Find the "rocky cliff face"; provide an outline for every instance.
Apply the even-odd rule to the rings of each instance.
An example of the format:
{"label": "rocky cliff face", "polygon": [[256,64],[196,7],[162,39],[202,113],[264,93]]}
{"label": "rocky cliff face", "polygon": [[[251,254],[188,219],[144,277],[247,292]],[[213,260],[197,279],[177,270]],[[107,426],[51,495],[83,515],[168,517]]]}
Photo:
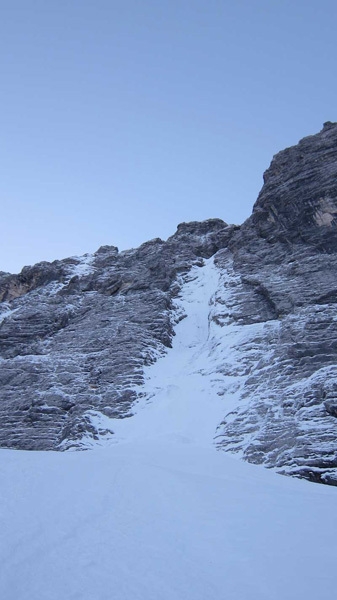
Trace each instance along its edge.
{"label": "rocky cliff face", "polygon": [[78,443],[85,433],[95,436],[96,432],[86,415],[89,409],[101,410],[105,415],[123,417],[132,414],[132,405],[138,395],[138,388],[143,382],[143,367],[154,361],[170,347],[173,333],[172,302],[179,289],[177,277],[218,250],[218,238],[226,237],[231,230],[223,221],[215,219],[202,223],[181,224],[175,235],[166,242],[156,239],[144,244],[139,248],[121,253],[114,247],[102,247],[93,255],[27,267],[17,276],[4,274],[0,280],[0,290],[2,301],[0,336],[1,367],[0,374],[1,395],[0,410],[0,446],[30,449],[66,449]]}
{"label": "rocky cliff face", "polygon": [[[218,448],[237,453],[252,462],[261,463],[286,473],[337,486],[337,358],[336,281],[337,259],[337,124],[326,123],[322,131],[277,154],[265,174],[265,182],[251,216],[241,227],[229,226],[219,219],[179,225],[176,233],[165,242],[156,238],[136,249],[120,253],[113,246],[100,248],[95,254],[27,267],[18,275],[0,274],[0,446],[27,449],[64,449],[86,447],[86,441],[113,435],[113,428],[102,426],[102,422],[131,417],[137,400],[145,395],[144,370],[169,353],[175,328],[184,316],[178,305],[191,274],[213,256],[219,282],[209,308],[208,366],[212,389],[223,401],[223,420],[214,424],[214,438]],[[99,422],[91,417],[95,412],[108,418]]]}
{"label": "rocky cliff face", "polygon": [[314,480],[336,484],[337,455],[336,450],[337,382],[337,323],[335,315],[337,296],[336,280],[337,266],[336,214],[337,208],[337,124],[326,123],[320,133],[301,140],[297,146],[285,150],[276,155],[264,176],[264,185],[253,210],[253,214],[233,236],[228,245],[233,255],[235,272],[239,275],[239,287],[233,293],[234,318],[237,322],[248,323],[251,317],[247,311],[249,295],[260,296],[269,312],[269,318],[260,301],[257,318],[273,324],[273,339],[268,342],[268,352],[260,351],[260,361],[247,378],[243,395],[245,401],[221,426],[220,445],[239,451],[250,461],[278,467],[280,471],[302,476]]}

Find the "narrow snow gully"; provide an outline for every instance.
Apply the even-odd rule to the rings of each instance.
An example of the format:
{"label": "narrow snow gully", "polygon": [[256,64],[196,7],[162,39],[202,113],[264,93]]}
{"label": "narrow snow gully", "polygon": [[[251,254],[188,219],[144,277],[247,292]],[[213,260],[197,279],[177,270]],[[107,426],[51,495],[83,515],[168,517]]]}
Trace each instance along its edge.
{"label": "narrow snow gully", "polygon": [[[249,400],[243,393],[244,385],[249,375],[269,349],[272,337],[280,324],[272,321],[268,323],[238,324],[230,316],[236,304],[236,292],[242,282],[234,273],[230,256],[226,268],[218,269],[213,257],[204,261],[203,266],[194,266],[180,281],[180,293],[177,299],[173,316],[176,324],[172,347],[153,364],[144,370],[145,383],[142,388],[135,388],[140,397],[134,408],[134,416],[123,419],[111,419],[96,411],[89,411],[87,415],[96,431],[98,440],[87,437],[81,439],[82,449],[124,441],[156,439],[161,438],[209,446],[217,436],[221,439],[222,435],[217,429],[223,421],[230,422]],[[237,451],[234,442],[230,450]]]}
{"label": "narrow snow gully", "polygon": [[143,397],[135,406],[135,416],[125,419],[106,419],[97,413],[91,413],[91,420],[99,429],[107,427],[114,431],[113,442],[119,442],[123,440],[145,439],[163,437],[168,440],[177,440],[195,443],[210,443],[214,436],[216,426],[223,416],[224,410],[223,402],[214,389],[206,368],[209,361],[210,313],[213,298],[219,283],[219,273],[212,258],[204,261],[204,267],[193,267],[188,275],[184,278],[180,296],[177,300],[175,314],[180,320],[176,327],[172,347],[166,354],[145,370],[145,384],[142,390]]}

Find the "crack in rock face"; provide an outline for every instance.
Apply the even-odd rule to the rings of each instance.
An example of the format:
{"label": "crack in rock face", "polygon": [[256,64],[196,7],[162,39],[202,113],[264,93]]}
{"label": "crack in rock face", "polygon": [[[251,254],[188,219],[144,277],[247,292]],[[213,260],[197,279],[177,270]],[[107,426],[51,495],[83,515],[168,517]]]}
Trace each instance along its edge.
{"label": "crack in rock face", "polygon": [[[337,293],[337,123],[325,123],[322,131],[275,155],[264,176],[264,184],[250,217],[242,226],[228,225],[220,219],[179,224],[176,233],[166,241],[157,238],[120,254],[115,246],[103,246],[94,254],[25,267],[18,276],[0,272],[0,447],[34,450],[64,450],[89,448],[97,444],[114,443],[123,435],[132,435],[148,414],[147,436],[150,428],[168,432],[162,423],[178,423],[173,414],[180,415],[176,433],[194,441],[199,437],[214,443],[219,450],[236,453],[246,460],[291,475],[337,486],[337,320],[336,315]],[[202,343],[197,351],[187,339],[197,339],[202,330]],[[202,296],[202,313],[197,310]]]}

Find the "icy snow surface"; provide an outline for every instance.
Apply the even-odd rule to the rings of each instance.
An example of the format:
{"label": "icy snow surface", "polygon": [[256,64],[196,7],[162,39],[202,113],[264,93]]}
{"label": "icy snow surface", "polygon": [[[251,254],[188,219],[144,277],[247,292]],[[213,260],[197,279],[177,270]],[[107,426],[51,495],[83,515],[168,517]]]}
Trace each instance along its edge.
{"label": "icy snow surface", "polygon": [[93,272],[94,268],[92,265],[95,257],[91,254],[87,254],[78,257],[76,256],[72,258],[79,262],[71,268],[71,276],[82,276],[87,275]]}
{"label": "icy snow surface", "polygon": [[[236,346],[240,336],[249,336],[250,329],[219,327],[212,318],[216,309],[214,297],[219,276],[211,259],[202,268],[193,268],[177,302],[176,315],[186,316],[177,325],[172,349],[147,370],[143,396],[135,408],[135,417],[115,421],[92,411],[90,418],[102,432],[101,445],[88,452],[46,453],[0,450],[0,598],[7,600],[220,600],[331,600],[335,594],[336,524],[336,489],[280,476],[270,471],[239,461],[227,454],[216,451],[212,443],[218,423],[237,403],[244,376],[238,358],[236,376],[219,369],[226,352],[231,352],[232,370],[236,360]],[[221,352],[217,354],[221,336]]]}

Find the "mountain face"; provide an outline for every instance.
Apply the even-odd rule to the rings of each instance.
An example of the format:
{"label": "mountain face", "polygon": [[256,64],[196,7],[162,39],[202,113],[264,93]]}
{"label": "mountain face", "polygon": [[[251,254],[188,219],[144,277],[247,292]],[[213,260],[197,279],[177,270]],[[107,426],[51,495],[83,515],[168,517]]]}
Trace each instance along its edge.
{"label": "mountain face", "polygon": [[[25,267],[19,275],[0,274],[0,447],[33,450],[62,450],[87,448],[132,430],[132,415],[146,406],[161,407],[164,389],[180,411],[188,411],[188,425],[197,435],[207,421],[204,434],[222,450],[236,453],[250,462],[274,468],[279,472],[337,486],[337,312],[337,123],[326,123],[321,132],[276,155],[264,176],[264,184],[250,217],[241,227],[230,225],[219,219],[181,224],[169,240],[153,239],[138,248],[119,253],[114,246],[103,246],[94,254]],[[169,426],[183,436],[169,409],[147,423],[160,431]]]}

